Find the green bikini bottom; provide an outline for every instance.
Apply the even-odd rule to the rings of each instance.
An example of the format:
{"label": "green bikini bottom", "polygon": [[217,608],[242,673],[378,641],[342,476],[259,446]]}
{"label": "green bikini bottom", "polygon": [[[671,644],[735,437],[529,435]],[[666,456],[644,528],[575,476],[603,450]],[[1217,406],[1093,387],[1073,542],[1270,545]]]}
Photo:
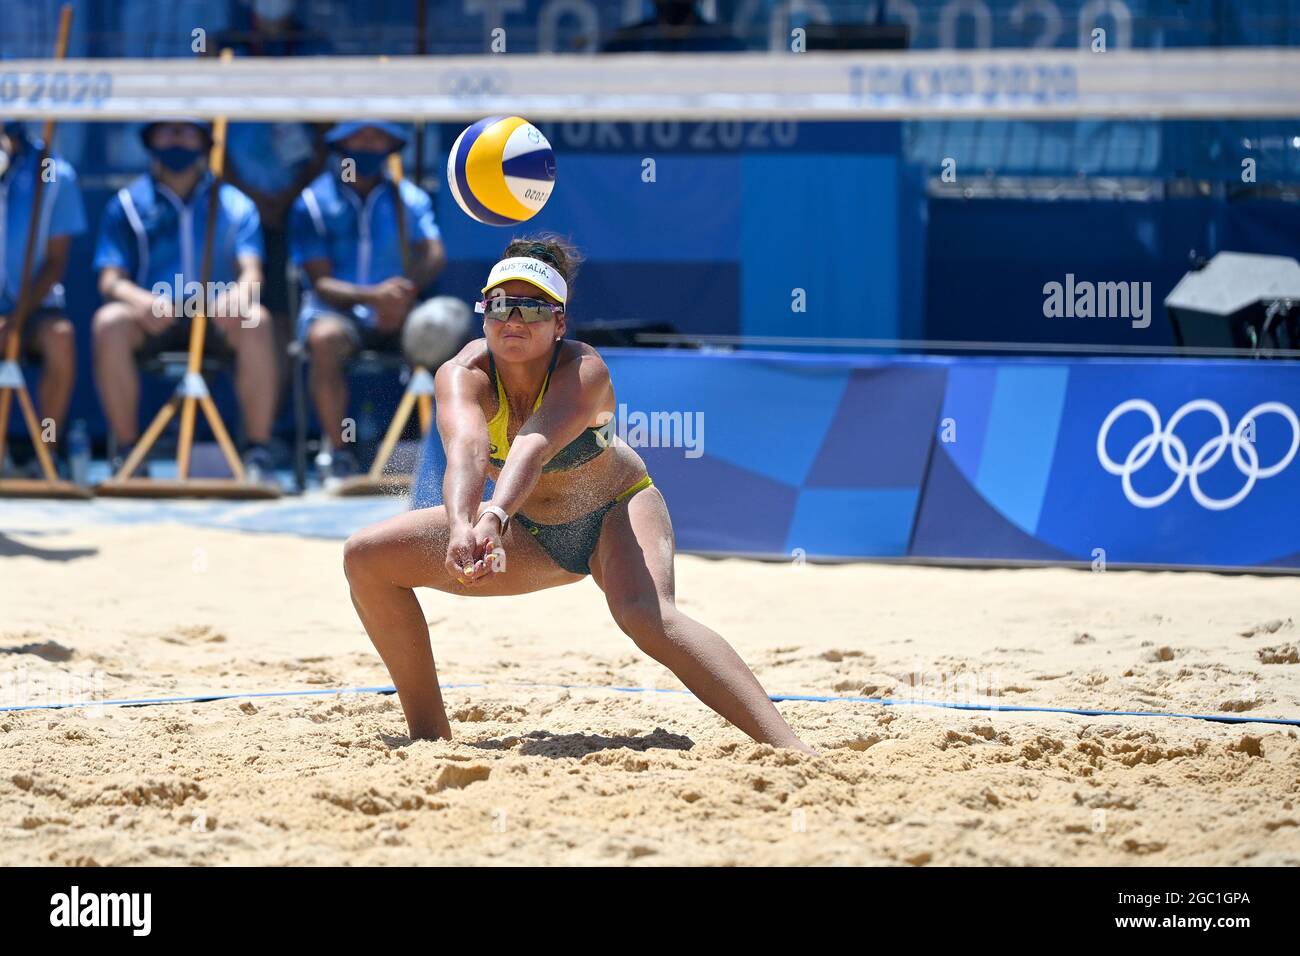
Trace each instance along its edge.
{"label": "green bikini bottom", "polygon": [[597,545],[606,514],[616,505],[637,492],[654,484],[648,473],[631,487],[603,506],[574,520],[559,525],[547,525],[534,522],[521,512],[514,515],[514,519],[530,533],[559,566],[573,573],[585,575],[590,573],[589,562]]}

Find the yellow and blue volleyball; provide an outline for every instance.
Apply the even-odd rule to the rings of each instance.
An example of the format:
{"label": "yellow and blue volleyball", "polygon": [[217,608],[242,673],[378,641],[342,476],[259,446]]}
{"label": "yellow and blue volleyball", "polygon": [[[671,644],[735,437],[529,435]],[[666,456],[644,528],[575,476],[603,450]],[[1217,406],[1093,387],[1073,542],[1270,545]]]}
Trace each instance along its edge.
{"label": "yellow and blue volleyball", "polygon": [[556,174],[555,156],[550,144],[538,129],[520,116],[486,118],[471,125],[458,136],[450,152],[447,169],[448,180],[454,200],[473,219],[489,225],[511,226],[529,219],[542,209],[552,193]]}

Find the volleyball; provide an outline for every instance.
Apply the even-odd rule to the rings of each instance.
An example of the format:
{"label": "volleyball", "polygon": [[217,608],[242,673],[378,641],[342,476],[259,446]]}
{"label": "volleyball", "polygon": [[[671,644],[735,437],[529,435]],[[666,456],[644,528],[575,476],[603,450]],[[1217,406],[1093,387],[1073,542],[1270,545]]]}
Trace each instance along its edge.
{"label": "volleyball", "polygon": [[549,142],[535,126],[518,116],[484,118],[466,128],[455,140],[448,159],[447,176],[453,197],[465,213],[479,222],[497,226],[511,226],[529,219],[542,209],[552,193],[556,172],[555,156]]}

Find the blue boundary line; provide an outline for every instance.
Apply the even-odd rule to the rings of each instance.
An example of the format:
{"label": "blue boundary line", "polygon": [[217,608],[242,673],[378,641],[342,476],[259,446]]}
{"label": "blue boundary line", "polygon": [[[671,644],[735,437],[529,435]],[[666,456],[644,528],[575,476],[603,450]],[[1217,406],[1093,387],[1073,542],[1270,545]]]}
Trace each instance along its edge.
{"label": "blue boundary line", "polygon": [[[1257,723],[1300,727],[1300,719],[1176,713],[1147,711],[1121,711],[1024,705],[996,705],[905,699],[889,699],[868,697],[774,694],[768,697],[775,702],[786,701],[832,703],[839,702],[868,703],[883,706],[925,706],[979,712],[1055,713],[1082,716],[1119,716],[1192,719],[1231,724]],[[1,706],[0,712],[9,712],[113,706],[132,707],[209,702],[236,699],[280,698],[371,693],[388,695],[397,692],[392,685],[333,689],[261,692],[228,692],[161,698],[114,699],[102,701],[76,701],[67,703]],[[691,696],[690,691],[670,688],[650,688],[534,682],[502,681],[496,683],[508,686],[576,690],[603,690],[624,693],[671,693]],[[440,684],[441,689],[485,688],[487,683]]]}

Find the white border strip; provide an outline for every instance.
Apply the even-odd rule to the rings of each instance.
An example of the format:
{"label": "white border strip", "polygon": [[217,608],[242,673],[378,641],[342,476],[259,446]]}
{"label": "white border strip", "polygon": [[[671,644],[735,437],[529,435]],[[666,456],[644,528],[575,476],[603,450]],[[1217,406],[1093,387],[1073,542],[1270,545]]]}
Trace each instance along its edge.
{"label": "white border strip", "polygon": [[141,120],[170,115],[235,116],[248,120],[339,119],[378,116],[400,120],[471,120],[496,113],[521,114],[533,120],[741,119],[1072,118],[1083,115],[1105,117],[1300,117],[1300,50],[1281,47],[1113,52],[1012,50],[842,54],[620,55],[497,55],[446,57],[236,59],[225,66],[213,59],[92,60],[0,62],[0,116],[92,120]]}

